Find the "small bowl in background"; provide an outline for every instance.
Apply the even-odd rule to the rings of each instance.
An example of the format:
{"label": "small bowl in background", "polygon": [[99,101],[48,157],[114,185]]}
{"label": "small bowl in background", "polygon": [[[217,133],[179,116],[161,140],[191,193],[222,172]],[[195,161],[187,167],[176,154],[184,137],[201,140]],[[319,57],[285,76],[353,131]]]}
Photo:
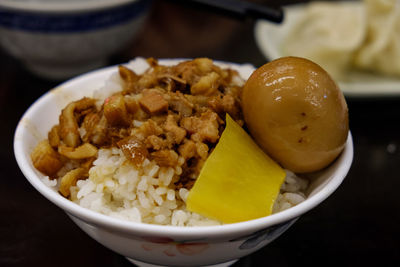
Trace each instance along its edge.
{"label": "small bowl in background", "polygon": [[[84,231],[90,236],[108,248],[126,257],[132,262],[140,266],[229,266],[238,259],[254,252],[270,243],[284,232],[302,215],[318,205],[333,193],[339,186],[347,174],[351,165],[353,157],[353,144],[351,134],[349,133],[345,149],[335,162],[325,169],[312,175],[311,184],[305,201],[293,207],[266,217],[238,223],[213,226],[202,226],[184,227],[156,225],[126,221],[104,215],[82,207],[60,195],[56,190],[45,185],[41,179],[43,175],[34,168],[29,155],[38,142],[47,137],[47,133],[53,125],[57,123],[59,114],[62,108],[71,101],[79,99],[85,96],[92,96],[93,91],[103,86],[105,81],[114,73],[118,72],[118,68],[113,66],[79,76],[62,84],[55,89],[47,93],[35,102],[22,117],[17,127],[14,139],[14,151],[17,162],[22,172],[30,183],[45,197],[67,213],[70,218]],[[255,68],[248,65],[224,64],[236,70],[246,80]],[[159,60],[160,64],[176,64],[177,60]],[[139,65],[135,65],[139,69],[144,69]]]}
{"label": "small bowl in background", "polygon": [[91,0],[73,1],[61,0],[57,1],[35,0],[1,0],[0,5],[0,44],[4,50],[24,63],[29,70],[42,77],[52,79],[64,79],[106,65],[108,57],[129,44],[142,27],[151,4],[149,0]]}

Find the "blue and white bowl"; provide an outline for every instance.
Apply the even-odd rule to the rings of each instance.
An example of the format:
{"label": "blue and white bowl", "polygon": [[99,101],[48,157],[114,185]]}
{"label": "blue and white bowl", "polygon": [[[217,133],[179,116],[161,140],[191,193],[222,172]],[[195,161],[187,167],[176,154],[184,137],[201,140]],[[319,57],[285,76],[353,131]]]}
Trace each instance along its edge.
{"label": "blue and white bowl", "polygon": [[84,0],[80,1],[74,0],[60,0],[56,1],[44,0],[0,0],[0,44],[4,50],[24,63],[33,72],[47,78],[64,79],[87,71],[105,65],[107,58],[130,43],[142,26],[151,4],[150,0]]}

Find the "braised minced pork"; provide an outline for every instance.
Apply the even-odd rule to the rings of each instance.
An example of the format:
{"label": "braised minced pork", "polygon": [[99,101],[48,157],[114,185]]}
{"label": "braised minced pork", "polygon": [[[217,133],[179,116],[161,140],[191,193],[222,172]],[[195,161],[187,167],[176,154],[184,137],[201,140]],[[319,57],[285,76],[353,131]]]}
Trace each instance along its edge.
{"label": "braised minced pork", "polygon": [[190,189],[198,175],[205,161],[217,143],[224,128],[226,112],[242,126],[243,119],[240,107],[240,98],[241,88],[235,81],[239,75],[233,70],[220,68],[207,58],[202,58],[182,62],[174,66],[163,66],[158,64],[157,60],[151,58],[147,61],[151,67],[140,76],[125,66],[119,66],[119,73],[124,83],[123,90],[105,99],[103,104],[99,109],[95,104],[97,100],[87,97],[70,103],[62,110],[59,120],[59,124],[54,126],[48,134],[48,140],[41,142],[31,155],[35,167],[52,178],[57,178],[57,173],[66,162],[71,162],[77,167],[65,174],[60,186],[60,191],[64,196],[69,197],[69,186],[74,185],[77,179],[85,179],[88,175],[88,171],[100,148],[116,146],[120,148],[130,163],[139,166],[146,159],[153,160],[160,166],[179,166],[183,169],[179,180],[175,182],[176,189],[183,187]]}

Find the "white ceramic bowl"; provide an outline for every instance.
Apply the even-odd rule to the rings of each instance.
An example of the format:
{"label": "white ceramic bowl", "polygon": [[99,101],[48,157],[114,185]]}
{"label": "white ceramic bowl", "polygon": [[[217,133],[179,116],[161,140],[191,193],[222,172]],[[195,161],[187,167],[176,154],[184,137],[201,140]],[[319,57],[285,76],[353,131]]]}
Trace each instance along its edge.
{"label": "white ceramic bowl", "polygon": [[21,61],[33,72],[44,77],[54,79],[64,79],[105,65],[108,57],[130,43],[142,26],[151,4],[151,0],[84,0],[80,1],[72,0],[60,0],[56,1],[42,0],[0,0],[0,44],[4,50]]}
{"label": "white ceramic bowl", "polygon": [[[316,206],[333,193],[344,179],[351,165],[353,157],[353,144],[350,132],[344,151],[334,163],[326,169],[318,173],[314,174],[307,200],[287,210],[259,219],[238,223],[219,226],[185,227],[163,226],[129,222],[106,216],[84,208],[68,200],[52,189],[46,186],[41,180],[42,175],[34,168],[30,159],[30,154],[32,150],[39,141],[47,137],[48,130],[57,122],[60,111],[68,102],[85,96],[90,96],[94,90],[102,86],[104,82],[112,73],[117,72],[117,67],[113,66],[83,75],[68,81],[44,95],[33,104],[22,117],[17,127],[14,140],[14,151],[19,166],[30,183],[49,200],[65,211],[78,226],[93,238],[110,249],[123,255],[142,266],[199,266],[210,265],[227,266],[239,258],[247,255],[263,247],[279,236],[293,224],[298,217]],[[229,66],[238,70],[243,77],[247,78],[254,70],[251,66],[230,64]],[[175,63],[175,60],[164,60],[159,63]]]}

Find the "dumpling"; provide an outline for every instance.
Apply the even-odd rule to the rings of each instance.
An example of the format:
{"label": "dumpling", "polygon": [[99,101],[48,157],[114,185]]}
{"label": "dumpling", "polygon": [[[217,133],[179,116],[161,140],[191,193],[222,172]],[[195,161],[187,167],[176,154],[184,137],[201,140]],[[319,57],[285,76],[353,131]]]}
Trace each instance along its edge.
{"label": "dumpling", "polygon": [[354,65],[359,68],[379,72],[383,74],[396,75],[400,75],[400,2],[397,0],[365,0],[368,24],[366,40],[359,49],[354,59]]}
{"label": "dumpling", "polygon": [[282,45],[282,53],[286,56],[297,56],[307,58],[319,64],[332,76],[336,79],[343,79],[347,69],[351,64],[355,52],[364,40],[366,33],[366,19],[364,7],[361,2],[342,2],[338,3],[322,2],[311,2],[305,9],[305,11],[287,36]]}

